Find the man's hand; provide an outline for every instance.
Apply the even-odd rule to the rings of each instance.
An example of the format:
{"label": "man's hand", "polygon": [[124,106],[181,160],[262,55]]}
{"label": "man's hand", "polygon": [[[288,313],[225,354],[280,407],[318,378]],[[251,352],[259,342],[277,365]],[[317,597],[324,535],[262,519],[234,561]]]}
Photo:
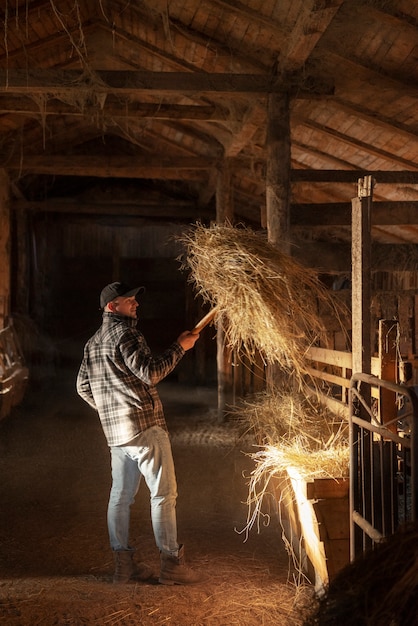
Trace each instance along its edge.
{"label": "man's hand", "polygon": [[185,351],[186,351],[194,347],[194,345],[198,339],[199,338],[199,334],[197,333],[195,334],[190,331],[183,331],[177,339],[177,341]]}

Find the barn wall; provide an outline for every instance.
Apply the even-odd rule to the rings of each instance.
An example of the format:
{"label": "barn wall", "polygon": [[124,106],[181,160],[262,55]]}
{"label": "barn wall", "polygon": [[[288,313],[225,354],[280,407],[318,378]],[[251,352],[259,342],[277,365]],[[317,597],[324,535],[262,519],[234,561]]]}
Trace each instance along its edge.
{"label": "barn wall", "polygon": [[10,203],[8,178],[5,170],[0,169],[0,330],[6,327],[9,321],[10,305]]}
{"label": "barn wall", "polygon": [[[78,362],[85,342],[101,323],[101,312],[99,308],[99,294],[104,285],[115,280],[121,280],[133,285],[144,285],[147,291],[141,298],[139,312],[139,327],[144,333],[151,348],[156,352],[165,349],[185,328],[191,328],[203,314],[202,305],[195,299],[185,273],[181,271],[178,257],[182,250],[176,237],[188,227],[180,224],[156,223],[138,220],[134,225],[120,225],[98,220],[94,223],[77,219],[39,215],[32,220],[31,261],[31,292],[29,314],[44,332],[53,339],[60,361]],[[212,383],[216,378],[216,347],[211,337],[205,336],[193,352],[182,361],[172,376],[198,383]]]}
{"label": "barn wall", "polygon": [[[378,334],[379,320],[397,320],[399,324],[398,349],[402,358],[412,361],[414,365],[414,383],[418,382],[418,271],[381,271],[373,273],[372,279],[371,300],[371,328],[375,331],[371,339],[372,355],[376,356],[378,352]],[[347,340],[347,330],[349,337],[351,332],[350,319],[347,317],[345,332],[341,331],[335,320],[328,320],[327,325],[328,330],[324,346],[337,350],[345,350],[350,349]],[[348,287],[338,292],[338,296],[349,310],[351,305],[351,291]]]}

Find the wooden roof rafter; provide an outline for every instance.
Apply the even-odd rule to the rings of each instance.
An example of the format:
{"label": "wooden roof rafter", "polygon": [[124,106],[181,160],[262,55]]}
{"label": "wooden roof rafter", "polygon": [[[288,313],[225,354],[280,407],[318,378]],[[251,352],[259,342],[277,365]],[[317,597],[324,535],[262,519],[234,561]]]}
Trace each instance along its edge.
{"label": "wooden roof rafter", "polygon": [[[418,87],[413,86],[410,82],[407,83],[392,75],[386,72],[382,72],[380,68],[375,66],[371,63],[366,61],[362,58],[350,59],[340,54],[334,49],[326,47],[322,53],[326,52],[327,58],[323,63],[328,68],[332,76],[333,74],[332,68],[339,67],[341,72],[347,73],[348,80],[346,84],[350,85],[350,81],[356,80],[357,84],[362,83],[366,85],[371,85],[378,91],[387,92],[392,89],[395,94],[401,93],[409,96],[415,100],[418,96]],[[340,93],[338,89],[337,95]],[[337,83],[341,81],[336,80]]]}
{"label": "wooden roof rafter", "polygon": [[346,100],[337,96],[328,99],[337,106],[339,110],[345,112],[349,115],[357,116],[384,130],[392,131],[398,135],[403,136],[408,142],[412,139],[418,139],[418,126],[416,130],[413,128],[388,117],[383,115],[380,111],[375,111],[364,106]]}
{"label": "wooden roof rafter", "polygon": [[279,65],[280,71],[283,71],[295,68],[299,69],[309,57],[313,49],[321,37],[327,29],[335,14],[345,0],[330,0],[323,2],[317,2],[317,0],[306,0],[291,32],[286,39],[286,45],[280,52]]}
{"label": "wooden roof rafter", "polygon": [[[229,40],[228,45],[221,41],[211,36],[210,45],[215,49],[217,58],[223,58],[231,59],[231,53],[234,52],[234,63],[237,67],[246,68],[245,71],[264,73],[268,72],[269,68],[266,64],[261,62],[257,56],[236,45],[236,50]],[[158,18],[152,21],[153,26],[159,28],[162,26],[162,32],[167,40],[167,28],[172,27],[176,34],[183,39],[185,43],[192,43],[200,48],[203,54],[207,50],[209,44],[207,36],[180,22],[176,18],[169,16],[163,22],[162,14],[157,12]],[[176,62],[184,67],[186,62],[159,50],[156,54],[164,61],[171,57],[172,62]],[[130,8],[142,17],[141,18],[151,23],[149,15],[142,12],[140,6],[131,6]],[[120,34],[133,43],[136,38],[121,29]],[[196,71],[200,69],[198,65],[187,63],[188,66],[192,68]],[[144,44],[139,39],[139,44],[149,48],[149,44]],[[119,35],[119,28],[114,32]]]}
{"label": "wooden roof rafter", "polygon": [[339,141],[354,147],[359,150],[374,157],[378,157],[392,164],[396,164],[407,169],[418,170],[418,164],[394,154],[378,148],[364,141],[349,136],[334,129],[309,119],[304,119],[299,122],[299,124],[328,135]]}

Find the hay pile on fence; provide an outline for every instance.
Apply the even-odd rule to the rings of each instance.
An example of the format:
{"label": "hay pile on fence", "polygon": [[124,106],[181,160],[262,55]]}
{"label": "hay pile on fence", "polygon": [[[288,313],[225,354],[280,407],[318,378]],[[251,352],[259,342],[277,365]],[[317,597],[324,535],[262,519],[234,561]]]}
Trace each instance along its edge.
{"label": "hay pile on fence", "polygon": [[259,444],[276,444],[301,440],[304,452],[311,453],[317,450],[325,450],[338,443],[348,444],[347,421],[342,417],[337,415],[326,406],[320,402],[317,396],[308,396],[302,393],[289,390],[275,390],[269,393],[263,392],[256,394],[251,398],[243,399],[240,404],[232,408],[230,414],[242,424],[247,430],[252,433]]}
{"label": "hay pile on fence", "polygon": [[315,397],[308,397],[301,393],[276,390],[272,393],[259,393],[251,400],[245,399],[230,411],[243,425],[247,432],[251,432],[259,445],[265,447],[262,451],[251,455],[259,467],[264,467],[269,475],[272,469],[276,474],[284,473],[287,467],[295,465],[306,478],[348,476],[348,423],[344,418],[334,414]]}
{"label": "hay pile on fence", "polygon": [[289,467],[297,468],[299,475],[306,480],[317,478],[346,478],[349,474],[349,446],[348,423],[344,418],[334,414],[325,406],[320,404],[316,397],[310,398],[300,393],[276,391],[272,394],[262,393],[258,394],[251,400],[245,400],[230,411],[242,424],[247,432],[252,432],[259,445],[259,450],[248,455],[254,460],[255,467],[250,476],[249,484],[247,524],[242,532],[248,533],[252,527],[266,517],[262,510],[265,496],[270,494],[270,481],[273,476],[285,478]]}
{"label": "hay pile on fence", "polygon": [[190,279],[197,293],[204,301],[217,308],[217,320],[224,319],[225,341],[230,347],[245,353],[250,361],[258,351],[266,363],[278,363],[284,370],[296,375],[299,380],[306,371],[305,359],[306,351],[325,331],[319,311],[328,310],[338,316],[336,306],[331,294],[320,281],[314,271],[299,264],[289,256],[267,242],[265,237],[245,227],[237,228],[227,225],[218,225],[207,227],[197,224],[194,229],[180,238],[186,247],[186,256],[182,267],[190,270]]}

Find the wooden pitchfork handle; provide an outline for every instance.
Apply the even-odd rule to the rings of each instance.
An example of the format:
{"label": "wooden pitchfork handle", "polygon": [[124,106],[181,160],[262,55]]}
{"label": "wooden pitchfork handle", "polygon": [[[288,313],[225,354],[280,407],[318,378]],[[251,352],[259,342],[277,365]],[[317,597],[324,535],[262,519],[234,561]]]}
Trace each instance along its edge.
{"label": "wooden pitchfork handle", "polygon": [[192,334],[199,334],[214,318],[217,312],[217,308],[215,307],[204,316],[194,327],[191,331]]}

